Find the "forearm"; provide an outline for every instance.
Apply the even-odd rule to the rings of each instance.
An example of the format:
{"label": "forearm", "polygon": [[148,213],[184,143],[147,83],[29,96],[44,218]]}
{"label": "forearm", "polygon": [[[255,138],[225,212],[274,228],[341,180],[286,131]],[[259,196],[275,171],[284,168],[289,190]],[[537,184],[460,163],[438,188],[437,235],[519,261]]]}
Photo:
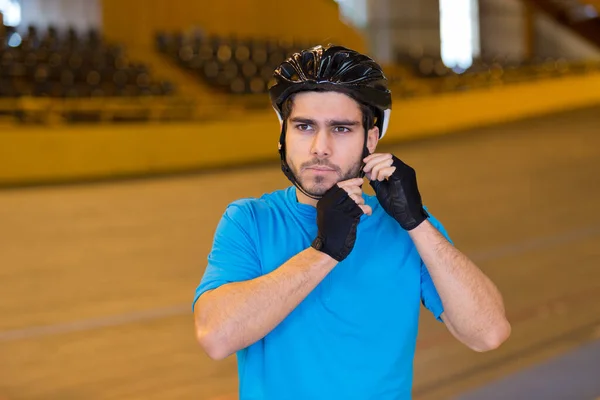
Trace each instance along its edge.
{"label": "forearm", "polygon": [[221,359],[261,339],[279,324],[323,279],[336,265],[338,261],[310,247],[292,258],[272,272],[252,280],[227,284],[204,294],[198,300],[195,307],[195,317],[198,340],[212,358]]}
{"label": "forearm", "polygon": [[450,331],[464,343],[473,349],[481,351],[497,347],[510,334],[510,326],[506,320],[503,300],[500,292],[494,284],[470,259],[457,249],[429,222],[426,221],[409,233],[413,240],[429,272],[442,300],[444,311],[444,320],[449,326]]}

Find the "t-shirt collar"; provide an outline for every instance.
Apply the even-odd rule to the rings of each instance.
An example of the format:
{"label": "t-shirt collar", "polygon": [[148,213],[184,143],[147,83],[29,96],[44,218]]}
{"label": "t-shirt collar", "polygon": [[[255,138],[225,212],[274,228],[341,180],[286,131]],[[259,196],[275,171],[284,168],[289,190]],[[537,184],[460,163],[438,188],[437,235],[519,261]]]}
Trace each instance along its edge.
{"label": "t-shirt collar", "polygon": [[[298,201],[297,196],[297,188],[293,185],[292,185],[286,189],[286,199],[292,210],[296,210],[297,214],[312,220],[316,222],[316,216],[317,212],[316,207],[311,205],[302,203]],[[365,199],[365,203],[371,206],[374,211],[377,204],[377,199],[373,196],[369,196],[363,193],[363,198]],[[367,217],[366,215],[361,216],[361,220]]]}

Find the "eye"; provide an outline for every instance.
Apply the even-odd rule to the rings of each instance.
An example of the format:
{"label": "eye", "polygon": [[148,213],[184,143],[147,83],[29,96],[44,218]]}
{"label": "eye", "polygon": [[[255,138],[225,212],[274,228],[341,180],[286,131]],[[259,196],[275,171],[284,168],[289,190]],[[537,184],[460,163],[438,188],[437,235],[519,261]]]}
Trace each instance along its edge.
{"label": "eye", "polygon": [[296,124],[296,129],[300,130],[301,131],[308,131],[312,129],[312,127],[308,124],[298,124],[297,126]]}
{"label": "eye", "polygon": [[334,128],[334,132],[339,133],[347,133],[351,131],[351,129],[346,127],[340,126]]}

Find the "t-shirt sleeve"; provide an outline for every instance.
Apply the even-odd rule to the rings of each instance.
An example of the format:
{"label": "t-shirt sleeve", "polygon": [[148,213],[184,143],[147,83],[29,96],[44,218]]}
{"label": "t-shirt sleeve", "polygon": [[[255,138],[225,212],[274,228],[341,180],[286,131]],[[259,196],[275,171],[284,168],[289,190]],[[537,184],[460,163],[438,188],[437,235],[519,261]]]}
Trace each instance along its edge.
{"label": "t-shirt sleeve", "polygon": [[[429,310],[434,316],[438,320],[442,322],[441,315],[444,311],[442,302],[438,292],[424,262],[421,259],[421,299],[423,306]],[[434,217],[430,214],[429,220],[432,225],[437,228],[440,233],[452,244],[453,243],[443,225]]]}
{"label": "t-shirt sleeve", "polygon": [[193,310],[197,300],[205,291],[215,289],[224,284],[254,279],[260,275],[261,268],[256,246],[256,229],[253,223],[252,211],[248,202],[240,201],[229,205],[222,216],[217,226],[214,236],[212,248],[208,256],[206,269],[199,284],[196,289],[192,305]]}

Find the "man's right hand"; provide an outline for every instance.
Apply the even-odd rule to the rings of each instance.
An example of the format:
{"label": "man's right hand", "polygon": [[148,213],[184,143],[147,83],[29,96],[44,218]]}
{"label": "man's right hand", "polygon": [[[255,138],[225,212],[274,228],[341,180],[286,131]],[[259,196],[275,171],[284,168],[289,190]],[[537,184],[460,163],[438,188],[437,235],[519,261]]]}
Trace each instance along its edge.
{"label": "man's right hand", "polygon": [[364,204],[361,186],[363,182],[363,178],[356,178],[340,182],[330,188],[317,203],[317,216],[318,234],[311,246],[316,249],[328,255],[338,261],[344,260],[353,249],[356,237],[357,226],[363,214],[370,215],[372,211],[370,206]]}

